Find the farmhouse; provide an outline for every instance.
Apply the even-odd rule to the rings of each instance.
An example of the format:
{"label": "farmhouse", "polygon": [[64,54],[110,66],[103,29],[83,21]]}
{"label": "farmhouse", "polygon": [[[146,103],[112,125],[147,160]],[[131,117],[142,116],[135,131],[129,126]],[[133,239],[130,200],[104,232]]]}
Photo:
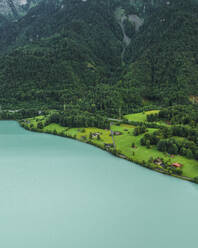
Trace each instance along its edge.
{"label": "farmhouse", "polygon": [[98,138],[96,137],[100,136],[100,133],[98,132],[94,133],[92,135],[93,138]]}
{"label": "farmhouse", "polygon": [[156,165],[164,167],[165,165],[163,161],[164,160],[160,158],[156,158],[154,161],[154,162]]}
{"label": "farmhouse", "polygon": [[113,132],[113,134],[117,136],[123,134],[121,132],[117,131]]}
{"label": "farmhouse", "polygon": [[104,143],[105,148],[109,148],[113,147],[113,144],[111,143],[107,144],[109,143]]}
{"label": "farmhouse", "polygon": [[162,165],[163,162],[162,159],[158,158],[154,160],[154,163],[157,165]]}
{"label": "farmhouse", "polygon": [[178,163],[174,163],[171,165],[177,168],[181,168],[182,166],[182,164]]}

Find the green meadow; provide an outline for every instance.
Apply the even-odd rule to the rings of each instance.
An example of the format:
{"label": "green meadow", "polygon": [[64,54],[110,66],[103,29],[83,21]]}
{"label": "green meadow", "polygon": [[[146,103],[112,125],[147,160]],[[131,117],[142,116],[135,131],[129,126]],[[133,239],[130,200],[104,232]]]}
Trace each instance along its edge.
{"label": "green meadow", "polygon": [[130,121],[141,122],[146,122],[146,116],[150,114],[154,114],[159,113],[159,110],[152,110],[150,111],[149,111],[138,113],[125,115],[124,118]]}
{"label": "green meadow", "polygon": [[[141,145],[140,141],[144,134],[136,136],[133,134],[135,126],[127,124],[122,124],[114,123],[111,127],[112,132],[120,132],[120,135],[114,135],[115,147],[119,154],[128,159],[137,163],[142,164],[144,160],[144,162],[148,162],[151,158],[155,159],[159,157],[164,159],[164,161],[169,161],[169,163],[180,163],[183,165],[182,170],[182,176],[192,178],[198,176],[198,164],[196,160],[177,155],[176,156],[172,156],[169,154],[161,152],[157,150],[156,146],[150,146],[150,148]],[[105,144],[113,144],[110,130],[105,129],[93,128],[94,127],[86,128],[83,127],[79,128],[74,128],[64,127],[54,123],[48,125],[38,130],[37,127],[38,122],[45,123],[45,116],[40,116],[33,118],[27,119],[25,126],[29,129],[37,129],[37,131],[55,134],[68,137],[71,137],[83,142],[88,142],[98,146],[105,149]],[[129,120],[141,122],[145,122],[147,114],[156,113],[159,111],[155,110],[153,111],[149,111],[142,113],[126,115],[125,117]],[[147,128],[147,133],[152,133],[158,129],[152,128]],[[91,137],[90,138],[91,134],[99,133],[100,138],[95,137]]]}

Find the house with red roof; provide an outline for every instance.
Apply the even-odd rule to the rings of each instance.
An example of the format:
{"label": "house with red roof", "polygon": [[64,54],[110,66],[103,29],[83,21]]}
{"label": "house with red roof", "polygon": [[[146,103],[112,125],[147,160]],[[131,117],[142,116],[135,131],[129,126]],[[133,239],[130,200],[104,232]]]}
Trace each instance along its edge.
{"label": "house with red roof", "polygon": [[177,168],[181,168],[182,166],[182,164],[178,163],[174,163],[171,165]]}

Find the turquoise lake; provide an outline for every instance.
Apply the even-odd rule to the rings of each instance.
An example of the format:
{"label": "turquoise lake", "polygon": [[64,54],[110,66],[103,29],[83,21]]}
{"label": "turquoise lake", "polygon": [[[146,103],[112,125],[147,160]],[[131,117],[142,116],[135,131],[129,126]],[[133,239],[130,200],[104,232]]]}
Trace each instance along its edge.
{"label": "turquoise lake", "polygon": [[30,132],[23,129],[15,121],[0,121],[0,247],[5,248],[169,248],[177,248],[196,247],[197,243],[198,203],[198,189],[197,185],[151,171],[129,162],[115,157],[95,147],[72,140],[55,136]]}

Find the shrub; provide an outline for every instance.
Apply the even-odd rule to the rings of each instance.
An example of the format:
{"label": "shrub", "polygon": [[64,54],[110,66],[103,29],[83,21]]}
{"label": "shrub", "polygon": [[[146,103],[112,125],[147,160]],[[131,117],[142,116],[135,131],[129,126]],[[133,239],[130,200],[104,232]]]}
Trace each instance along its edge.
{"label": "shrub", "polygon": [[40,121],[37,125],[38,130],[39,129],[42,129],[43,127],[42,121],[41,123]]}

